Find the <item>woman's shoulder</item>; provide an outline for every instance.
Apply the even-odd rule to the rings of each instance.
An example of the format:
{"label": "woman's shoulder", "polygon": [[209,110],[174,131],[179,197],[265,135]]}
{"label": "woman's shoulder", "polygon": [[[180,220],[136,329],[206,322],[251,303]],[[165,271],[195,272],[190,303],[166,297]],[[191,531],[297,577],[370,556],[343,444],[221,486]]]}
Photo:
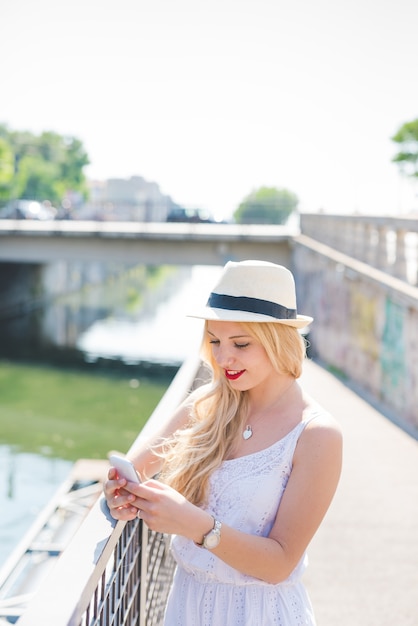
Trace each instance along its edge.
{"label": "woman's shoulder", "polygon": [[314,471],[315,468],[322,467],[336,475],[341,471],[341,467],[343,446],[343,439],[341,426],[332,414],[316,403],[311,403],[306,409],[304,418],[305,426],[299,438],[295,453],[294,460],[295,464],[308,468],[308,471]]}
{"label": "woman's shoulder", "polygon": [[342,438],[342,430],[340,425],[336,418],[328,411],[314,400],[311,398],[307,398],[307,405],[304,414],[303,421],[305,425],[304,431],[306,434],[311,433],[316,436],[327,437],[334,437],[338,439]]}

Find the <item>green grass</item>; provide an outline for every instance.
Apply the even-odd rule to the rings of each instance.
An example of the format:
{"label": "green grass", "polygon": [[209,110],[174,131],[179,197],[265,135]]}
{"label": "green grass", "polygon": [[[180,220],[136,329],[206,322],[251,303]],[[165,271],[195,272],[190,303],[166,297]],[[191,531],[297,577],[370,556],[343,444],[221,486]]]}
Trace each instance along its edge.
{"label": "green grass", "polygon": [[102,373],[61,369],[36,365],[24,365],[0,361],[0,444],[8,444],[29,452],[39,452],[50,456],[71,460],[82,458],[106,458],[108,451],[114,449],[126,452],[165,392],[170,380],[151,380],[127,373]]}

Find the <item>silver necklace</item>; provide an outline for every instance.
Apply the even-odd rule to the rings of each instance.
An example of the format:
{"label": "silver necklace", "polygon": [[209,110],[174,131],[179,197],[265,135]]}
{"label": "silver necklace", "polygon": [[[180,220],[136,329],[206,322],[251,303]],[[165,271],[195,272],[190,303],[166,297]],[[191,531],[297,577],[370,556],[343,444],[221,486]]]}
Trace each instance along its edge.
{"label": "silver necklace", "polygon": [[[253,435],[253,430],[251,425],[247,423],[246,427],[242,433],[242,436],[244,440],[246,440],[250,439]],[[282,393],[280,397],[278,398],[270,405],[266,411],[270,410],[277,402],[283,398],[283,397],[294,383],[294,381],[293,380],[286,390]],[[264,416],[262,414],[259,419]]]}

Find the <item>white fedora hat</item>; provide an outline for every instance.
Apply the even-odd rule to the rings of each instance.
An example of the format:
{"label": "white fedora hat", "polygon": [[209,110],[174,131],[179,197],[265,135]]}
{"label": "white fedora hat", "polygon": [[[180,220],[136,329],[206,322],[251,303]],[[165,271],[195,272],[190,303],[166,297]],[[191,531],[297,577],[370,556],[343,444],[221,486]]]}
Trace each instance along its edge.
{"label": "white fedora hat", "polygon": [[200,310],[188,313],[188,317],[193,317],[210,320],[241,322],[269,322],[278,323],[302,329],[313,321],[312,317],[297,314],[295,283],[292,273],[285,267],[269,262],[253,260],[238,262],[228,262],[225,266],[220,278],[214,287],[205,306]]}

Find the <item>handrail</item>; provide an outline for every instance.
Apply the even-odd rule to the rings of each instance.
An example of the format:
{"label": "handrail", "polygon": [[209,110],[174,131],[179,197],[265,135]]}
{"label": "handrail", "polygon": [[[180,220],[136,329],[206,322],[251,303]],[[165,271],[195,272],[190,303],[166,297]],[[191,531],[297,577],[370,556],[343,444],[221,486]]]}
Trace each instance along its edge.
{"label": "handrail", "polygon": [[348,255],[397,278],[414,285],[418,284],[418,217],[391,217],[383,215],[351,215],[311,214],[305,213],[300,216],[301,234],[331,247],[342,253]]}
{"label": "handrail", "polygon": [[[19,621],[19,626],[107,626],[157,626],[160,622],[175,563],[170,560],[166,536],[148,530],[141,520],[130,522],[115,521],[109,514],[104,499],[100,497],[81,526]],[[144,437],[148,438],[153,429],[159,428],[195,384],[201,362],[196,355],[191,355],[183,364],[131,449]],[[149,584],[150,574],[160,567],[159,584],[156,588]]]}

